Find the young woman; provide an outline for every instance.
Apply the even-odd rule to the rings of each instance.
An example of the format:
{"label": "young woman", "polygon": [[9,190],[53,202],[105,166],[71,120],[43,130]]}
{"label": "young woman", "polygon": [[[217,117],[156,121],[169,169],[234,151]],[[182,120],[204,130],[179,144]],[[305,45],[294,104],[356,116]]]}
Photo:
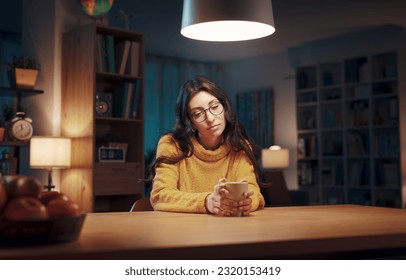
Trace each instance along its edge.
{"label": "young woman", "polygon": [[[150,199],[154,210],[167,211],[201,213],[210,213],[223,216],[230,216],[233,211],[242,211],[245,216],[251,212],[264,207],[264,201],[259,188],[259,171],[255,147],[240,124],[228,98],[223,90],[205,77],[195,77],[184,84],[179,94],[176,106],[176,120],[174,130],[161,138],[158,143],[156,157],[153,167],[153,185]],[[234,181],[248,180],[249,190],[244,194],[245,198],[240,201],[229,200],[225,196],[227,191],[219,187],[227,181]]]}

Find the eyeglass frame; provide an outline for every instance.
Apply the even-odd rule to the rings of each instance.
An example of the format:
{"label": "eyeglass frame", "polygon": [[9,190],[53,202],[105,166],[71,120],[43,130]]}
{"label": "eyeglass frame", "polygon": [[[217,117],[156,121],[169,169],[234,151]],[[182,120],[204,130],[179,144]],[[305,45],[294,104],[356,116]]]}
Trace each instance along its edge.
{"label": "eyeglass frame", "polygon": [[[199,123],[206,121],[207,117],[207,111],[209,111],[213,116],[217,116],[223,113],[225,108],[224,107],[224,102],[220,100],[219,100],[215,103],[214,103],[207,108],[208,109],[202,109],[194,112],[194,113],[199,112],[204,112],[204,119],[200,121],[198,121],[194,118],[192,113],[190,113],[190,117],[193,118],[191,119]],[[216,114],[214,114],[210,109],[214,106],[216,105],[219,104],[221,105],[223,109],[220,113]]]}

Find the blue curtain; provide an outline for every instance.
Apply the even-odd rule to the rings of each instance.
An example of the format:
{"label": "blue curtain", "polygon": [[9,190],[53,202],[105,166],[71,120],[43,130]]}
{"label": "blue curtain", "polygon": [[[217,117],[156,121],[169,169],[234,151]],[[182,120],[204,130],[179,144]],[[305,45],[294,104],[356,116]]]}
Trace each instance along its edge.
{"label": "blue curtain", "polygon": [[173,127],[175,120],[175,110],[176,100],[180,89],[184,82],[196,75],[203,75],[221,85],[222,81],[222,70],[219,64],[205,63],[152,55],[147,55],[146,59],[145,78],[146,83],[145,86],[145,142],[145,153],[148,153],[156,148],[156,144],[163,133],[170,131]]}

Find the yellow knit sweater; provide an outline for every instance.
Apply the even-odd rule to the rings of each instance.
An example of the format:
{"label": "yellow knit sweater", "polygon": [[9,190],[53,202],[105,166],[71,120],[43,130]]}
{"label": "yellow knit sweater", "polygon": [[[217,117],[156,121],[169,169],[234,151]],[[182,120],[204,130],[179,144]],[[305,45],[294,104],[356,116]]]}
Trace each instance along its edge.
{"label": "yellow knit sweater", "polygon": [[[226,144],[221,145],[217,150],[207,150],[193,137],[192,142],[194,146],[194,154],[190,157],[182,160],[176,164],[168,164],[162,163],[157,166],[150,198],[152,204],[155,210],[166,211],[200,213],[207,213],[205,206],[205,199],[209,194],[213,192],[215,186],[221,178],[226,178],[227,181],[239,181],[246,179],[249,183],[249,189],[253,191],[251,212],[264,207],[264,199],[261,194],[256,179],[253,166],[243,151],[235,152],[229,148]],[[165,135],[160,140],[157,147],[157,157],[162,156],[172,156],[181,154],[174,140],[170,135]]]}

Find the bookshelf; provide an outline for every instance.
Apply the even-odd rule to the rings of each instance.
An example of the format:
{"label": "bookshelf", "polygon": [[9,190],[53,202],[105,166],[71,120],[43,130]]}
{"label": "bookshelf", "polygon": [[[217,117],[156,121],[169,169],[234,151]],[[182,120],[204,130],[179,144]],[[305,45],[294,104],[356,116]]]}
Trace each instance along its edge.
{"label": "bookshelf", "polygon": [[[134,201],[144,196],[143,178],[144,174],[144,110],[143,106],[144,78],[144,34],[96,24],[87,26],[63,34],[62,87],[62,134],[72,138],[72,167],[61,172],[61,189],[80,204],[86,212],[129,211]],[[103,146],[103,152],[99,150]]]}
{"label": "bookshelf", "polygon": [[401,137],[404,133],[400,123],[401,94],[404,89],[399,86],[401,73],[399,66],[400,58],[398,51],[363,56],[309,66],[296,68],[296,100],[298,151],[298,159],[297,163],[299,189],[308,191],[311,204],[337,204],[346,203],[392,207],[404,207],[406,190],[402,190],[402,177],[405,177],[405,164],[402,159],[401,146]]}

